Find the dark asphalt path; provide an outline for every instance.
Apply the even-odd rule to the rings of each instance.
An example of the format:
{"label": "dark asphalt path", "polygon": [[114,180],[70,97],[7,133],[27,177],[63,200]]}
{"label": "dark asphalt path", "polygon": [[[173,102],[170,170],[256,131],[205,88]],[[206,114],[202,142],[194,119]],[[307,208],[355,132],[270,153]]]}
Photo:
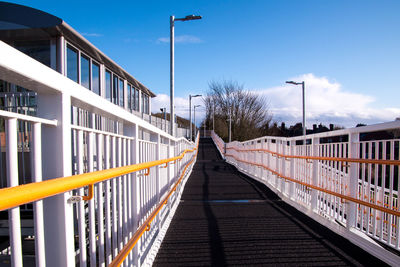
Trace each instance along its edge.
{"label": "dark asphalt path", "polygon": [[218,266],[235,265],[239,266],[270,265],[302,266],[306,265],[321,266],[381,266],[385,264],[301,213],[285,203],[276,195],[265,186],[245,176],[221,159],[211,139],[201,139],[198,158],[190,178],[186,184],[181,201],[154,262],[154,266]]}

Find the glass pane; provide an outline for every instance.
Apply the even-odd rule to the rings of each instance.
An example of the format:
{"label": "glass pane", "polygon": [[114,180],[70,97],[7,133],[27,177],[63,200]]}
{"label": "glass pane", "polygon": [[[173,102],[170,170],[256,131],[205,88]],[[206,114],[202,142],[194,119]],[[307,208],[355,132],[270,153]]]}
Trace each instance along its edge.
{"label": "glass pane", "polygon": [[112,97],[113,101],[111,101],[115,104],[118,104],[118,80],[119,80],[117,76],[114,75],[113,78],[113,90]]}
{"label": "glass pane", "polygon": [[135,109],[134,105],[135,106],[134,104],[135,98],[134,99],[135,95],[135,89],[133,86],[131,89],[131,93],[130,97],[131,101],[131,109],[133,110]]}
{"label": "glass pane", "polygon": [[89,58],[85,57],[86,56],[81,56],[81,85],[87,88],[88,89],[90,89],[90,62]]}
{"label": "glass pane", "polygon": [[100,95],[100,66],[98,64],[94,63],[92,65],[92,89],[96,94]]}
{"label": "glass pane", "polygon": [[136,101],[135,108],[136,111],[139,111],[139,91],[137,88],[135,91],[136,95],[135,96]]}
{"label": "glass pane", "polygon": [[131,90],[131,86],[129,83],[127,86],[127,91],[128,97],[127,95],[128,99],[128,109],[129,109],[133,108],[131,106],[131,94],[132,94]]}
{"label": "glass pane", "polygon": [[105,74],[105,79],[106,79],[105,83],[106,99],[109,101],[111,101],[112,91],[111,92],[112,88],[111,73],[108,71],[106,71]]}
{"label": "glass pane", "polygon": [[124,107],[124,82],[123,80],[119,80],[119,105],[123,107]]}
{"label": "glass pane", "polygon": [[76,50],[69,46],[67,46],[67,77],[76,82],[78,82],[78,54]]}
{"label": "glass pane", "polygon": [[29,56],[46,65],[51,68],[50,61],[50,41],[48,40],[39,40],[37,41],[16,41],[14,45],[15,45],[15,48]]}

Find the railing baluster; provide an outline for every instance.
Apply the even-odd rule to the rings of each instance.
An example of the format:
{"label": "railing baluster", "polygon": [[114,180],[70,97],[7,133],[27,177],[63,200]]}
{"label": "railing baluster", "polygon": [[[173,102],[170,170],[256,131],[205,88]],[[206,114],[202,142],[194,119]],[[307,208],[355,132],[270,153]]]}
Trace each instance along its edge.
{"label": "railing baluster", "polygon": [[[112,232],[111,209],[111,194],[110,190],[111,190],[110,180],[105,181],[105,218],[106,230],[105,232],[106,236],[105,240],[106,254],[106,263],[108,266],[111,262],[113,257],[112,254]],[[112,154],[110,150],[110,136],[106,134],[105,139],[105,156],[104,154],[105,162],[105,169],[109,169],[112,157],[111,154]],[[112,179],[113,180],[116,178]]]}
{"label": "railing baluster", "polygon": [[[103,185],[107,182],[100,182],[97,186],[97,206],[98,234],[99,238],[98,239],[98,249],[99,261],[98,263],[100,267],[104,267],[105,265],[104,244],[105,240],[104,235],[104,199],[103,195],[104,193],[104,189]],[[104,145],[103,134],[98,133],[96,136],[97,138],[97,147],[96,145],[97,151],[97,170],[103,170],[103,151]]]}
{"label": "railing baluster", "polygon": [[[6,154],[7,162],[6,160],[7,168],[7,186],[10,187],[16,186],[19,184],[18,179],[18,154],[17,131],[17,119],[13,118],[8,118],[5,123],[6,127]],[[10,248],[11,246],[11,259],[12,265],[18,267],[23,265],[22,255],[21,226],[20,219],[20,207],[10,209],[8,212],[9,220]]]}
{"label": "railing baluster", "polygon": [[[113,258],[117,257],[118,251],[118,242],[117,238],[118,232],[117,209],[117,179],[119,178],[113,178],[112,181],[112,190],[111,188],[112,196],[112,240]],[[116,157],[117,150],[116,137],[112,135],[111,154],[111,160],[112,158],[111,165],[113,169],[117,166]]]}
{"label": "railing baluster", "polygon": [[[77,208],[78,220],[79,244],[80,266],[87,266],[87,257],[86,248],[87,250],[86,241],[86,231],[85,212],[84,201],[81,201],[76,204]],[[84,173],[84,138],[82,130],[77,130],[77,152],[78,174]],[[79,195],[82,196],[85,194],[83,187],[78,190]]]}
{"label": "railing baluster", "polygon": [[[45,260],[45,254],[44,231],[43,208],[43,203],[41,200],[34,202],[34,216],[35,238],[35,254],[36,266],[43,267],[46,265]],[[33,182],[38,182],[42,181],[42,170],[41,131],[42,124],[38,122],[33,123],[32,146],[32,164],[33,178]]]}
{"label": "railing baluster", "polygon": [[[96,262],[96,229],[95,222],[96,218],[95,213],[95,197],[93,197],[88,201],[89,211],[89,238],[90,260],[90,265],[91,267],[95,267],[97,265]],[[89,133],[88,131],[88,151],[87,155],[88,165],[88,172],[93,172],[94,170],[94,134],[91,130]],[[94,195],[95,193],[95,189],[93,193]]]}

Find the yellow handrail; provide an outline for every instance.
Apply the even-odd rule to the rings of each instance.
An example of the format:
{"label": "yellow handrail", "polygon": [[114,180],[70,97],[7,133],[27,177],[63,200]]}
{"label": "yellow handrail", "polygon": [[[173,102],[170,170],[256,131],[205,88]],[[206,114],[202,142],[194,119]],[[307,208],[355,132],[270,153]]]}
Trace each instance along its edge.
{"label": "yellow handrail", "polygon": [[159,160],[143,163],[103,170],[93,172],[70,176],[52,179],[39,182],[26,184],[14,187],[0,189],[0,211],[6,210],[21,205],[39,200],[79,188],[91,185],[116,177],[138,171],[146,169],[180,159],[182,159],[186,153],[195,151],[197,148],[187,149],[178,156],[166,159]]}
{"label": "yellow handrail", "polygon": [[371,159],[367,159],[351,158],[329,157],[308,156],[286,155],[271,151],[272,150],[262,149],[240,149],[233,147],[227,147],[227,150],[234,150],[238,152],[263,152],[279,156],[277,157],[288,158],[286,159],[292,158],[297,159],[316,160],[335,161],[339,162],[356,163],[379,164],[386,165],[396,165],[400,166],[400,160],[393,160]]}
{"label": "yellow handrail", "polygon": [[226,154],[226,156],[234,158],[237,161],[257,166],[266,169],[266,170],[271,172],[275,175],[286,180],[288,180],[302,185],[322,192],[341,198],[349,201],[381,211],[392,215],[399,216],[400,216],[400,212],[387,208],[368,202],[346,195],[341,194],[336,192],[325,189],[315,185],[303,182],[291,177],[286,176],[262,164],[246,161],[238,158],[234,155],[230,154]]}
{"label": "yellow handrail", "polygon": [[108,267],[119,267],[125,259],[129,254],[144,233],[145,232],[150,230],[151,223],[156,216],[161,210],[164,205],[166,205],[168,200],[179,184],[182,180],[187,169],[197,156],[198,148],[198,143],[197,147],[193,149],[196,150],[196,154],[192,157],[191,161],[187,163],[183,171],[182,172],[180,177],[173,187],[163,199],[159,203],[143,224],[137,230],[132,237],[119,253],[110,264]]}

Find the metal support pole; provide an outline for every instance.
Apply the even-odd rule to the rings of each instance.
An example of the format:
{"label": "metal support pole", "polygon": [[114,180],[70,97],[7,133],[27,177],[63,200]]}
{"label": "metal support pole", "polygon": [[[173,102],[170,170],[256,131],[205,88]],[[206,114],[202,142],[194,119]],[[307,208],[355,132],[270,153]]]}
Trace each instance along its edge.
{"label": "metal support pole", "polygon": [[229,114],[229,144],[231,141],[231,127],[232,115],[232,111],[230,111]]}
{"label": "metal support pole", "polygon": [[189,138],[190,136],[190,141],[192,141],[192,126],[191,111],[191,98],[192,98],[190,94],[189,96],[189,117],[190,131]]}
{"label": "metal support pole", "polygon": [[302,94],[303,102],[302,100],[303,108],[303,135],[306,136],[306,122],[305,105],[305,83],[303,80],[302,85]]}
{"label": "metal support pole", "polygon": [[174,86],[174,21],[175,17],[174,16],[170,16],[170,133],[173,137],[174,135]]}
{"label": "metal support pole", "polygon": [[213,126],[213,131],[215,131],[215,103],[213,106],[213,122],[212,120]]}

